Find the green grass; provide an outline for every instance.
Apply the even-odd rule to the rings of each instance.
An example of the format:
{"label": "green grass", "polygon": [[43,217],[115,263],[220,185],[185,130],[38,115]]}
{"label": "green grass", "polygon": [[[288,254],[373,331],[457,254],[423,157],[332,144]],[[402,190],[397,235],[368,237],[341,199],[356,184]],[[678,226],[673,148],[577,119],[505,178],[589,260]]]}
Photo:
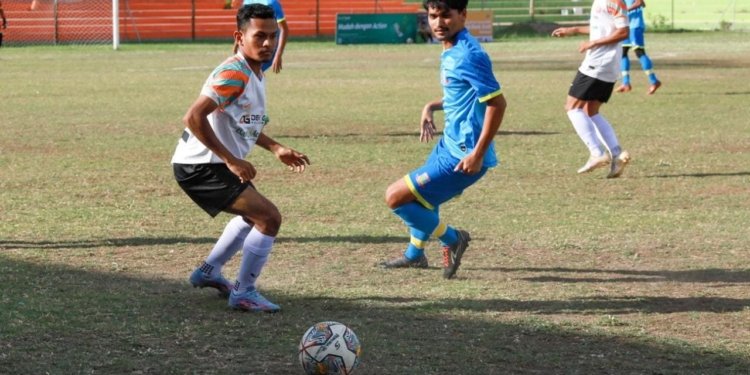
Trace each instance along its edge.
{"label": "green grass", "polygon": [[[260,149],[249,158],[260,170],[255,183],[280,208],[285,220],[272,256],[259,282],[264,293],[284,309],[277,315],[243,314],[229,310],[211,291],[191,289],[186,277],[207,253],[229,217],[209,218],[177,188],[168,163],[183,125],[179,122],[210,70],[230,52],[230,44],[124,46],[116,53],[105,47],[35,47],[2,49],[2,134],[0,140],[0,373],[129,373],[299,373],[295,345],[309,325],[322,320],[338,320],[354,328],[364,346],[362,374],[494,374],[517,373],[566,374],[745,374],[750,366],[750,298],[750,241],[747,237],[750,207],[750,138],[747,125],[750,41],[741,34],[692,33],[649,35],[649,52],[664,86],[653,98],[645,95],[647,82],[634,60],[633,93],[617,95],[602,109],[635,159],[621,180],[605,180],[604,172],[581,176],[574,173],[587,156],[562,110],[567,88],[580,61],[576,39],[512,39],[486,45],[510,106],[496,144],[503,164],[440,212],[448,223],[470,230],[474,239],[455,280],[442,281],[436,244],[427,249],[433,268],[386,273],[372,265],[402,251],[408,235],[382,201],[386,186],[423,161],[432,145],[419,144],[416,126],[423,103],[440,95],[438,79],[439,45],[342,46],[315,42],[290,44],[283,73],[268,78],[271,136],[310,155],[313,165],[304,175],[293,175]],[[227,265],[227,276],[235,277],[238,258]]]}

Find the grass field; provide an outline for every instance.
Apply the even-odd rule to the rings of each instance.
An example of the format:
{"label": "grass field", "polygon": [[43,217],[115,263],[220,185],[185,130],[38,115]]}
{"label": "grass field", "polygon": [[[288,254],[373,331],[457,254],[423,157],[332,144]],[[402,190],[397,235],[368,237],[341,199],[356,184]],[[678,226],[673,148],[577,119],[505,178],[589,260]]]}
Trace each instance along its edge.
{"label": "grass field", "polygon": [[[207,253],[229,217],[209,218],[178,189],[168,164],[182,127],[180,120],[210,70],[230,52],[230,44],[124,46],[116,53],[106,47],[2,48],[0,60],[0,374],[235,374],[301,374],[296,358],[297,342],[310,324],[334,319],[352,327],[363,343],[363,365],[356,374],[748,374],[750,367],[750,108],[750,40],[743,34],[686,33],[648,35],[649,52],[664,86],[653,98],[644,94],[648,83],[634,60],[633,93],[615,95],[604,111],[635,160],[620,180],[606,180],[603,172],[580,176],[574,173],[587,156],[561,108],[580,58],[577,39],[514,39],[486,45],[509,104],[506,118],[496,141],[502,164],[440,213],[447,222],[470,231],[474,239],[455,280],[442,280],[436,243],[428,247],[431,269],[387,272],[373,266],[377,261],[397,255],[404,248],[408,233],[382,201],[386,186],[423,161],[432,146],[418,143],[417,123],[423,103],[440,95],[438,73],[439,45],[337,47],[328,43],[290,43],[283,73],[268,78],[271,122],[266,133],[310,155],[313,164],[304,175],[294,175],[260,149],[249,158],[260,169],[255,184],[280,207],[285,220],[273,255],[260,280],[261,291],[284,309],[275,315],[238,313],[212,292],[191,288],[186,278]],[[235,277],[238,258],[227,266],[228,276]]]}

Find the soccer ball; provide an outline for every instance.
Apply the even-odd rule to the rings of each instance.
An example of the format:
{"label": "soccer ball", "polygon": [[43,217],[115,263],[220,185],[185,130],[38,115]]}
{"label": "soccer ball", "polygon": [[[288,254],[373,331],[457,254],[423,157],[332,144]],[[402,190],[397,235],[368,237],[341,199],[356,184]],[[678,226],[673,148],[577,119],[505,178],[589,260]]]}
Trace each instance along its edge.
{"label": "soccer ball", "polygon": [[299,345],[299,361],[307,375],[323,375],[336,374],[345,375],[350,374],[360,363],[361,346],[359,340],[353,331],[343,324],[331,321],[324,321],[311,326],[304,334]]}

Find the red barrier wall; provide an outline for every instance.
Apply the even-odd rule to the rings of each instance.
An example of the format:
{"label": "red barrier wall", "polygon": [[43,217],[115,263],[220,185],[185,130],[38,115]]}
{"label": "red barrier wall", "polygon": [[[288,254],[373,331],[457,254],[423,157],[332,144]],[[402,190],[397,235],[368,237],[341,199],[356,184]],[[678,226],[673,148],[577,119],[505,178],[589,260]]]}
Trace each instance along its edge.
{"label": "red barrier wall", "polygon": [[[122,42],[134,42],[146,40],[195,40],[230,39],[235,27],[236,9],[224,9],[225,0],[119,0],[120,14],[120,38]],[[58,0],[55,8],[54,0],[37,0],[37,7],[33,10],[29,9],[31,0],[2,0],[9,27],[4,32],[4,41],[8,44],[36,44],[61,43],[80,41],[91,42],[111,40],[111,3],[107,0]],[[420,3],[406,3],[402,0],[285,0],[283,4],[291,36],[331,36],[335,34],[336,13],[394,13],[415,12],[420,10]]]}

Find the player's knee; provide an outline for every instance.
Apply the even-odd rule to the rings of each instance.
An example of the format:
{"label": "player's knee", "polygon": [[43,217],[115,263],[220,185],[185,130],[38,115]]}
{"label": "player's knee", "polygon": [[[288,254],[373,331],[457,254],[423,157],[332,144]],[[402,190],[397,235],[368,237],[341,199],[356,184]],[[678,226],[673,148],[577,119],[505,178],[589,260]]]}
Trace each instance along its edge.
{"label": "player's knee", "polygon": [[271,208],[267,210],[264,214],[253,218],[254,223],[256,228],[261,232],[267,235],[274,236],[279,232],[281,225],[282,221],[282,217],[280,213],[276,207],[272,206]]}
{"label": "player's knee", "polygon": [[628,53],[630,48],[629,46],[624,46],[622,50],[622,54],[623,56],[627,56]]}
{"label": "player's knee", "polygon": [[407,189],[405,192],[405,186],[398,182],[392,184],[387,188],[385,196],[385,201],[387,205],[390,209],[394,209],[406,203],[409,199],[408,200],[410,193]]}
{"label": "player's knee", "polygon": [[645,49],[646,48],[638,48],[634,50],[635,54],[638,58],[639,58],[645,55],[646,54]]}
{"label": "player's knee", "polygon": [[393,185],[392,185],[387,188],[385,195],[385,202],[387,206],[391,209],[393,209],[397,207],[398,206],[395,191],[395,189]]}

